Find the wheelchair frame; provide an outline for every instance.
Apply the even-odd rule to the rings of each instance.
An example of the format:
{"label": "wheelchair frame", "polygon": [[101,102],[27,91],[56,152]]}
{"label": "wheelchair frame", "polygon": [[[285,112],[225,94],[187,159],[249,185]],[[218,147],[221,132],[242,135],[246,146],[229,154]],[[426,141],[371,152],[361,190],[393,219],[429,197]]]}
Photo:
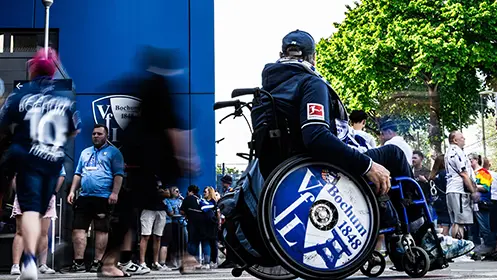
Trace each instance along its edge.
{"label": "wheelchair frame", "polygon": [[[402,264],[405,271],[410,277],[423,277],[429,270],[431,261],[427,253],[424,249],[417,247],[411,234],[410,223],[407,211],[406,206],[402,204],[403,220],[398,221],[405,224],[400,228],[406,228],[405,232],[397,227],[392,227],[380,229],[378,234],[392,235],[401,234],[401,243],[404,248],[404,252]],[[422,198],[411,201],[413,205],[421,206],[425,213],[426,218],[425,225],[428,224],[434,237],[437,238],[436,232],[431,213],[425,196],[422,189],[416,181],[409,177],[404,176],[393,178],[391,190],[398,190],[402,201],[406,200],[402,184],[407,181],[413,184]],[[292,279],[296,277],[290,274],[284,275],[261,275],[251,273],[250,268],[251,268],[236,250],[226,243],[226,247],[230,249],[236,256],[240,260],[246,264],[233,269],[232,274],[236,277],[240,276],[245,269],[251,274],[262,279]],[[251,102],[247,103],[236,100],[230,101],[218,102],[214,104],[214,110],[227,107],[235,107],[235,112],[222,119],[219,123],[230,116],[238,117],[243,116],[249,125],[248,121],[243,113],[243,106],[252,109]],[[259,88],[250,88],[248,89],[235,89],[232,93],[232,98],[247,95],[254,95],[254,100],[258,100],[262,95],[268,96],[274,111],[276,111],[274,99],[270,93]],[[365,264],[369,267],[371,263],[378,266],[378,262],[374,258],[381,257],[380,261],[381,271],[376,274],[372,274],[370,269],[365,269],[361,266],[361,271],[367,276],[375,277],[380,275],[384,271],[386,264],[384,257],[375,250]],[[273,119],[273,130],[269,131],[270,137],[277,140],[281,148],[281,135],[276,114]],[[434,249],[439,250],[439,256],[437,259],[441,268],[448,267],[448,263],[443,253],[440,243],[437,242]],[[249,145],[249,154],[238,153],[237,155],[251,162],[255,156],[253,141],[253,136]],[[419,269],[415,265],[420,262],[424,262],[425,265]],[[412,267],[405,267],[410,265],[414,265],[414,269],[409,269]],[[249,124],[250,131],[253,133],[252,129]]]}
{"label": "wheelchair frame", "polygon": [[[392,179],[391,191],[399,191],[403,214],[402,221],[399,216],[399,222],[403,223],[400,229],[396,227],[381,228],[378,234],[384,234],[387,236],[391,236],[397,234],[404,236],[410,236],[411,232],[410,220],[408,216],[406,206],[402,203],[405,199],[403,186],[403,182],[409,182],[415,186],[417,193],[419,193],[420,198],[412,201],[411,205],[421,206],[425,213],[422,217],[427,219],[424,224],[428,226],[435,239],[438,238],[435,228],[434,221],[423,191],[420,185],[412,178],[405,176],[400,176]],[[377,277],[382,274],[386,266],[385,257],[378,252],[373,252],[371,259],[365,264],[369,267],[372,261],[373,266],[380,266],[379,272],[373,273],[371,272],[372,268],[361,268],[361,272],[365,275],[371,277]],[[430,260],[428,255],[426,254],[423,261],[427,264],[423,269],[416,271],[405,271],[409,276],[417,278],[425,275],[430,269]],[[437,242],[435,247],[430,252],[433,250],[438,250],[439,256],[436,260],[441,269],[448,267],[448,262],[443,253],[440,243]],[[401,242],[404,247],[403,249],[412,249],[412,247],[419,248],[427,253],[424,249],[414,246],[416,244],[408,241],[409,243]],[[391,252],[386,251],[389,256]],[[393,248],[394,251],[397,248]]]}

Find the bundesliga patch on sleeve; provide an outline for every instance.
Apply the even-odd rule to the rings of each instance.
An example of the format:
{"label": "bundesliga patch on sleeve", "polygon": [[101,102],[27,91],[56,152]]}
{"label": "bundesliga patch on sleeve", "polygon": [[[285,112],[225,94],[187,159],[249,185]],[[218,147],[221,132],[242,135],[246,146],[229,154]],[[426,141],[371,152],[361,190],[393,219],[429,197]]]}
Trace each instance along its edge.
{"label": "bundesliga patch on sleeve", "polygon": [[324,107],[322,104],[314,103],[307,103],[307,119],[310,120],[325,120],[324,115]]}

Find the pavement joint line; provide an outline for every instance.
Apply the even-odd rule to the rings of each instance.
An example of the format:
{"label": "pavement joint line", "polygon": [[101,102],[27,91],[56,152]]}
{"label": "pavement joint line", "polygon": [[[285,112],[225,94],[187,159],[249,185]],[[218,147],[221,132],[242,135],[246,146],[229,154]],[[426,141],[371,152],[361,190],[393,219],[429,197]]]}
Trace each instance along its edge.
{"label": "pavement joint line", "polygon": [[451,272],[497,272],[497,269],[450,269]]}

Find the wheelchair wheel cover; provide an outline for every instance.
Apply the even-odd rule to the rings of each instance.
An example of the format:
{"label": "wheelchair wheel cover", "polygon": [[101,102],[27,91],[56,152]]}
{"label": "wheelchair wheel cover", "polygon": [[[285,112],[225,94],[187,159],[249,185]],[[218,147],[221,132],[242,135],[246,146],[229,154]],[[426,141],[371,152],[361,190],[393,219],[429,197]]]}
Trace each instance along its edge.
{"label": "wheelchair wheel cover", "polygon": [[[346,278],[356,272],[368,259],[374,248],[379,228],[379,213],[376,199],[370,187],[362,178],[355,178],[342,170],[328,163],[315,161],[308,157],[302,156],[296,156],[279,165],[268,178],[265,183],[259,204],[259,225],[264,235],[268,237],[265,244],[286,269],[298,276],[308,279]],[[320,173],[324,169],[329,171],[326,183]]]}
{"label": "wheelchair wheel cover", "polygon": [[296,278],[296,277],[281,266],[267,267],[268,266],[254,265],[248,268],[247,267],[246,272],[255,277],[259,279],[268,280],[291,280]]}

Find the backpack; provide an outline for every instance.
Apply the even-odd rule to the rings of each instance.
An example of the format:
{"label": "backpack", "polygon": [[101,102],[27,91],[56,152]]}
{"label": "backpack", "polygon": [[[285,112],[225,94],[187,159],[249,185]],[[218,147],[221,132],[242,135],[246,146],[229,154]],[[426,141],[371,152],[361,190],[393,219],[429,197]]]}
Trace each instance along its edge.
{"label": "backpack", "polygon": [[227,256],[232,256],[234,262],[240,265],[252,265],[257,264],[267,266],[273,266],[277,264],[263,243],[257,220],[258,206],[259,199],[264,183],[262,176],[259,170],[258,159],[256,159],[251,162],[237,182],[233,192],[228,192],[220,199],[218,203],[221,213],[225,218],[222,230],[223,239],[231,253]]}

